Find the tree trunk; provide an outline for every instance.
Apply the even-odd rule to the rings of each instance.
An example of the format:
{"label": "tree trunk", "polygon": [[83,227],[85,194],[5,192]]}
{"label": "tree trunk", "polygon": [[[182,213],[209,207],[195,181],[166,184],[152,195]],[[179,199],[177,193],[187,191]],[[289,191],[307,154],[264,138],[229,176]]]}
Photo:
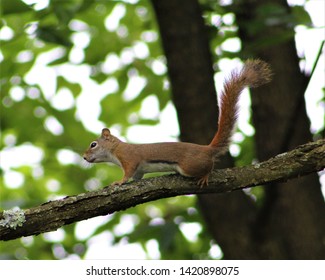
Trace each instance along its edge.
{"label": "tree trunk", "polygon": [[[154,0],[152,2],[155,10],[160,29],[162,41],[167,61],[172,90],[172,96],[178,115],[182,140],[197,143],[208,143],[212,138],[217,128],[217,119],[218,115],[216,95],[213,76],[212,63],[208,40],[200,6],[196,0],[178,0],[174,1]],[[253,202],[242,191],[225,195],[202,195],[198,196],[199,205],[204,216],[208,227],[214,238],[221,246],[225,257],[234,259],[257,258],[256,252],[250,247],[251,239],[251,224],[256,218],[256,210]],[[232,159],[227,155],[218,162],[217,168],[232,166]],[[245,211],[245,215],[241,214]]]}
{"label": "tree trunk", "polygon": [[[254,202],[242,192],[219,195],[198,195],[200,208],[213,237],[221,247],[226,259],[310,259],[325,258],[324,242],[325,234],[323,218],[325,213],[324,200],[321,193],[317,175],[314,174],[282,185],[278,184],[271,188],[266,188],[266,198],[261,208],[257,208]],[[156,13],[167,61],[172,88],[173,99],[178,113],[182,141],[201,143],[208,143],[214,134],[217,121],[217,107],[209,45],[200,8],[196,0],[177,0],[173,1],[153,0],[152,2]],[[258,57],[270,62],[275,73],[273,83],[268,87],[255,91],[252,100],[254,113],[253,119],[256,130],[256,139],[257,153],[260,160],[287,150],[310,140],[309,125],[305,110],[303,95],[307,80],[300,72],[293,39],[280,44],[268,45],[262,51],[258,40],[263,34],[275,36],[281,35],[282,26],[275,28],[262,28],[260,33],[251,35],[243,26],[247,26],[249,21],[255,18],[256,8],[260,5],[258,1],[245,1],[238,11],[240,34],[243,39],[244,49],[249,57]],[[229,156],[221,159],[216,168],[231,166],[231,160]]]}
{"label": "tree trunk", "polygon": [[[240,34],[243,44],[243,54],[258,57],[269,62],[274,72],[273,82],[267,86],[253,91],[252,97],[253,113],[257,154],[260,161],[264,160],[279,153],[292,149],[300,144],[311,141],[310,124],[305,110],[304,95],[309,79],[301,73],[293,35],[289,39],[285,39],[275,44],[266,44],[261,48],[256,46],[265,41],[271,42],[273,38],[287,38],[287,34],[294,34],[293,29],[286,24],[279,24],[267,27],[267,18],[262,21],[257,11],[266,4],[271,4],[266,0],[239,1],[237,16]],[[278,184],[265,188],[265,202],[258,218],[258,240],[264,257],[274,259],[325,259],[325,224],[324,220],[325,214],[325,206],[317,174],[308,176],[282,184]],[[277,5],[289,14],[290,10],[286,0],[273,0],[272,4]],[[255,24],[253,22],[266,25],[254,32],[249,28],[247,23]]]}

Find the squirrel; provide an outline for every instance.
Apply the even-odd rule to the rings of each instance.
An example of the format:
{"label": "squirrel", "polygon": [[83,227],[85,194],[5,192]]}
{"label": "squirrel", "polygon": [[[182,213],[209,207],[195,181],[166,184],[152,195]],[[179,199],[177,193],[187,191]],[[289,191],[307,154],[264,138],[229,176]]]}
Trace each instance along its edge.
{"label": "squirrel", "polygon": [[228,149],[236,122],[238,113],[238,108],[237,104],[242,90],[246,87],[257,87],[270,81],[272,74],[269,65],[265,62],[257,59],[255,60],[247,60],[240,71],[236,70],[232,71],[229,78],[224,83],[224,88],[221,94],[219,105],[219,109],[218,130],[209,145],[200,145],[192,143],[180,142],[171,142],[144,144],[134,144],[126,143],[111,134],[108,128],[102,129],[101,136],[90,144],[83,157],[88,163],[110,162],[120,166],[124,172],[123,178],[119,181],[112,183],[112,185],[121,185],[132,178],[135,180],[141,179],[145,173],[156,172],[166,172],[175,171],[180,174],[187,177],[193,177],[198,179],[197,184],[201,186],[208,185],[209,176],[213,169],[216,157],[225,153]]}

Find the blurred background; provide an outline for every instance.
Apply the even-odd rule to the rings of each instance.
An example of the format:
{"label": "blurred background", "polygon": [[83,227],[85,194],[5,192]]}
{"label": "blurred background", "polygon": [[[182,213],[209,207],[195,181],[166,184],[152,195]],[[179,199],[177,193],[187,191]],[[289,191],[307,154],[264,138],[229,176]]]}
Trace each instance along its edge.
{"label": "blurred background", "polygon": [[[119,167],[100,164],[91,166],[83,161],[81,155],[91,142],[99,136],[103,127],[109,127],[113,134],[126,141],[137,143],[165,141],[188,141],[207,144],[217,128],[217,92],[221,91],[223,82],[232,69],[240,67],[245,59],[257,57],[270,63],[274,71],[274,79],[270,85],[242,95],[239,122],[229,154],[220,162],[219,167],[250,164],[289,150],[300,144],[324,137],[324,0],[249,0],[245,1],[179,0],[174,1],[152,0],[107,1],[103,0],[1,0],[0,42],[1,100],[0,210],[34,207],[47,201],[102,188],[123,175]],[[176,197],[148,203],[111,215],[96,218],[63,227],[57,231],[0,243],[0,259],[294,259],[325,258],[324,191],[324,174],[314,174],[287,183],[255,188],[232,194]]]}

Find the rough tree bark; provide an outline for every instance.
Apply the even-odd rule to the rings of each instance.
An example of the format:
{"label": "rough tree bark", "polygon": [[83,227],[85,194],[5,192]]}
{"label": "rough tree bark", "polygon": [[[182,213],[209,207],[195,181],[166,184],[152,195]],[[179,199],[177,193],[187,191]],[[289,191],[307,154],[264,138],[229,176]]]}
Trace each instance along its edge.
{"label": "rough tree bark", "polygon": [[[160,28],[163,46],[165,51],[172,88],[172,97],[177,110],[181,134],[181,140],[197,143],[208,143],[212,138],[216,130],[218,114],[216,94],[213,77],[211,54],[201,9],[196,0],[186,1],[182,0],[172,1],[155,0],[152,1]],[[238,259],[251,259],[258,258],[251,246],[251,224],[256,218],[256,211],[253,201],[241,191],[236,193],[226,194],[221,197],[216,195],[202,195],[198,197],[199,205],[206,221],[206,225],[210,230],[214,238],[222,248],[225,258]],[[218,161],[217,168],[232,166],[232,161],[229,155]],[[219,228],[218,232],[213,230],[216,226]]]}
{"label": "rough tree bark", "polygon": [[68,197],[54,201],[49,202],[36,207],[19,211],[8,211],[0,213],[0,240],[9,240],[24,236],[35,235],[46,232],[55,230],[65,225],[82,220],[101,215],[105,215],[131,207],[139,204],[158,199],[180,195],[190,194],[211,193],[222,193],[229,192],[243,188],[280,180],[286,180],[318,171],[325,167],[325,140],[305,144],[290,152],[276,156],[272,159],[259,164],[230,169],[216,170],[210,178],[211,184],[202,188],[198,187],[195,180],[177,175],[164,176],[137,181],[117,187],[109,186],[103,189]]}
{"label": "rough tree bark", "polygon": [[[257,209],[255,203],[247,196],[240,192],[219,196],[210,195],[206,196],[199,196],[200,207],[211,233],[223,250],[224,258],[233,259],[257,259],[278,258],[283,259],[290,258],[294,259],[305,258],[324,258],[324,244],[319,242],[324,239],[324,232],[323,227],[320,223],[320,218],[324,216],[324,204],[317,181],[317,174],[291,183],[278,190],[268,192],[275,196],[284,192],[277,200],[267,199],[262,209]],[[208,42],[200,8],[196,0],[179,0],[173,1],[153,0],[152,2],[158,19],[163,45],[167,59],[169,72],[172,88],[173,99],[178,113],[182,140],[200,143],[207,143],[211,138],[215,130],[217,116],[211,57],[209,51]],[[291,114],[297,114],[298,107],[297,102],[302,99],[302,87],[298,82],[296,87],[290,87],[291,83],[296,85],[295,78],[305,83],[297,67],[298,61],[293,44],[273,46],[269,56],[255,51],[250,53],[250,57],[259,57],[268,61],[273,61],[273,54],[282,53],[282,57],[276,60],[275,70],[276,74],[274,79],[272,91],[268,90],[256,95],[264,103],[259,107],[261,114],[256,118],[263,121],[265,117],[270,121],[264,130],[272,135],[262,134],[257,140],[260,152],[265,141],[271,141],[275,139],[271,146],[281,146],[283,151],[289,147],[281,136],[285,134],[296,140],[291,143],[290,147],[294,147],[300,142],[307,142],[310,138],[308,131],[308,124],[304,108],[304,103],[300,104],[298,118]],[[279,114],[274,112],[279,104],[278,99],[283,106],[292,102],[294,110],[286,108],[289,114],[282,110]],[[294,134],[288,132],[289,124],[298,120],[301,126]],[[290,81],[286,81],[288,73],[281,74],[282,81],[277,81],[279,69],[289,70]],[[246,6],[242,15],[249,14],[254,18],[253,7]],[[222,160],[219,166],[229,166],[231,162],[228,157]],[[287,60],[287,54],[293,59],[294,66],[283,65]],[[309,230],[300,228],[304,221],[310,226]],[[290,228],[295,230],[294,236],[290,237]],[[293,92],[298,93],[294,99],[289,95]],[[245,42],[257,39],[248,36]],[[271,121],[275,114],[277,119],[274,124]],[[265,157],[276,154],[274,150]],[[273,34],[268,32],[264,29],[263,34]],[[284,91],[287,101],[283,102]],[[292,202],[291,197],[295,197],[296,201]],[[282,87],[279,94],[274,94]],[[253,106],[257,103],[253,98]],[[305,187],[309,184],[315,187]],[[294,208],[288,209],[291,204]],[[291,76],[291,71],[296,74]],[[265,86],[260,90],[265,91]],[[295,190],[295,184],[299,189]],[[271,194],[266,197],[272,198]]]}

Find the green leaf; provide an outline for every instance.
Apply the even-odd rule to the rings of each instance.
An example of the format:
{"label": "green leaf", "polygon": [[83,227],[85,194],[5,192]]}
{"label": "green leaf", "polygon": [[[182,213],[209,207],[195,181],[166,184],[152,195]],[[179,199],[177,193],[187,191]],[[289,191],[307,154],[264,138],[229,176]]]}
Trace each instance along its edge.
{"label": "green leaf", "polygon": [[49,26],[39,26],[36,33],[37,37],[42,40],[49,43],[52,43],[65,46],[66,47],[70,47],[73,45],[72,44],[69,37],[70,32],[66,29],[59,29],[55,26]]}
{"label": "green leaf", "polygon": [[304,8],[303,6],[298,6],[296,5],[291,8],[292,10],[293,18],[292,20],[294,21],[295,25],[301,24],[309,26],[312,26],[312,22],[311,18],[309,14]]}
{"label": "green leaf", "polygon": [[57,89],[66,88],[70,89],[74,97],[77,97],[80,93],[82,89],[81,85],[77,83],[72,83],[66,80],[65,77],[61,76],[58,76],[57,79]]}
{"label": "green leaf", "polygon": [[31,7],[30,7],[22,1],[20,0],[1,0],[0,3],[0,14],[5,15],[22,13],[32,11]]}

